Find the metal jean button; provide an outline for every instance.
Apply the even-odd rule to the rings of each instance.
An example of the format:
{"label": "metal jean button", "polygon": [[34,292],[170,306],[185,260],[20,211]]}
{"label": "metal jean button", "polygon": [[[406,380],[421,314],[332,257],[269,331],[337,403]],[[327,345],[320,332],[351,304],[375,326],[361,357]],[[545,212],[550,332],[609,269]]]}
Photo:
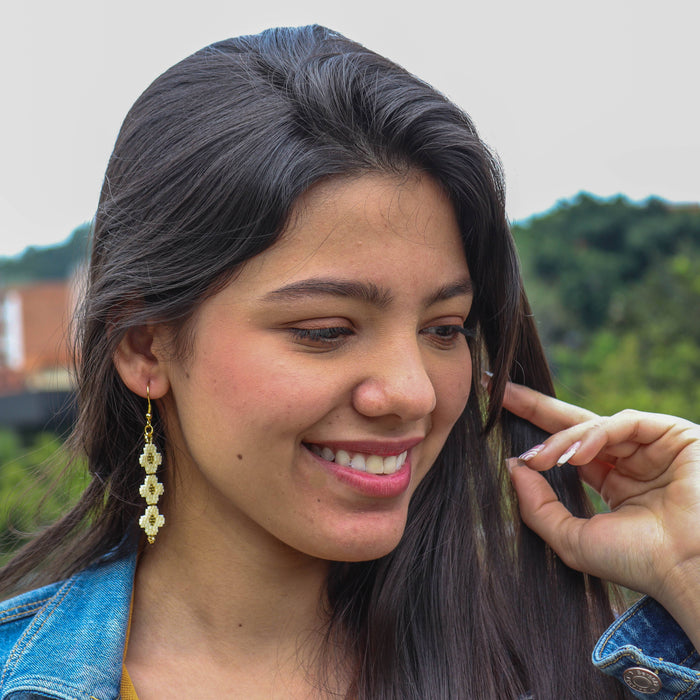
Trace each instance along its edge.
{"label": "metal jean button", "polygon": [[658,675],[648,669],[641,667],[634,667],[626,669],[623,673],[623,680],[631,689],[644,694],[654,694],[660,691],[662,687],[661,681]]}

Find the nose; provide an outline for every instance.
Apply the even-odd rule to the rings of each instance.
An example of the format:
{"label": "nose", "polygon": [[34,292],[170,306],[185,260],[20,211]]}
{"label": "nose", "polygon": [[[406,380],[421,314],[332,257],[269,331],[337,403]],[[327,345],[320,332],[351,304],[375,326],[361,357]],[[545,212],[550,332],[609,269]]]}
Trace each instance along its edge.
{"label": "nose", "polygon": [[428,372],[420,348],[415,340],[411,343],[398,343],[385,345],[365,362],[361,379],[353,390],[353,403],[356,410],[363,415],[370,417],[395,416],[406,422],[417,421],[432,413],[436,406],[437,397],[434,384]]}

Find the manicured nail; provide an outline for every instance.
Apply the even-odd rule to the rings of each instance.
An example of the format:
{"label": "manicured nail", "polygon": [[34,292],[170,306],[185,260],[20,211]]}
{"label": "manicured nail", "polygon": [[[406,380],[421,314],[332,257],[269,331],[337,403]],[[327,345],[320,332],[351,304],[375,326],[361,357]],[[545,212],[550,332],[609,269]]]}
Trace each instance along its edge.
{"label": "manicured nail", "polygon": [[526,462],[535,457],[545,446],[544,444],[540,444],[531,448],[519,456],[518,459]]}
{"label": "manicured nail", "polygon": [[491,378],[494,376],[492,372],[488,371],[483,371],[482,376],[480,382],[483,388],[487,389],[489,387]]}
{"label": "manicured nail", "polygon": [[523,462],[517,458],[507,458],[506,461],[506,466],[509,474],[512,473],[513,468],[517,466],[524,466]]}
{"label": "manicured nail", "polygon": [[581,446],[581,441],[577,441],[562,455],[556,463],[557,466],[561,466],[570,460]]}

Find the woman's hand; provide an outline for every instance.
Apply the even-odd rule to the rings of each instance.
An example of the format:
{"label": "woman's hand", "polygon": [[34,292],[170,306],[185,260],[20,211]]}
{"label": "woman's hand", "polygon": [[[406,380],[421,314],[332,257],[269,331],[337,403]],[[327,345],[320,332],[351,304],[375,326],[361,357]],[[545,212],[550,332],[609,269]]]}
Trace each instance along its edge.
{"label": "woman's hand", "polygon": [[[700,643],[700,426],[676,417],[627,410],[610,417],[602,417],[519,385],[507,384],[503,407],[553,434],[542,445],[536,446],[517,459],[508,460],[524,522],[550,544],[561,559],[571,567],[649,594],[666,607],[691,637],[697,648]],[[575,517],[559,502],[550,486],[539,473],[565,462],[577,466],[581,478],[598,492],[611,509],[610,513],[598,514],[589,519]]]}

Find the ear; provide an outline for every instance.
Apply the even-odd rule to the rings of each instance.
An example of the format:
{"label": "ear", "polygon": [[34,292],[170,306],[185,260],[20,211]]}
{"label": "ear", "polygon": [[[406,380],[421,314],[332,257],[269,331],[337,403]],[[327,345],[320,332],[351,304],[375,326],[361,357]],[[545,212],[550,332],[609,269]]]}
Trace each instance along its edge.
{"label": "ear", "polygon": [[148,386],[151,399],[158,399],[165,395],[169,389],[168,367],[163,350],[163,328],[143,325],[130,328],[125,335],[118,346],[113,358],[114,365],[124,384],[134,393],[145,398]]}

